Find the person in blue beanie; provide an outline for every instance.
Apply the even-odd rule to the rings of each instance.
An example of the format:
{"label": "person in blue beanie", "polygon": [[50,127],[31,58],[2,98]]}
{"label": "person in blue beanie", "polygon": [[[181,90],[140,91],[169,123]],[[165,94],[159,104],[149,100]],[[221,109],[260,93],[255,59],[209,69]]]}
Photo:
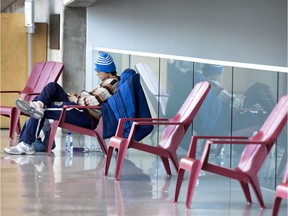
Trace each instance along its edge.
{"label": "person in blue beanie", "polygon": [[[26,125],[25,131],[23,133],[23,138],[16,146],[4,148],[4,151],[9,154],[19,155],[24,154],[31,155],[35,154],[35,150],[32,144],[39,136],[41,129],[43,126],[45,119],[59,119],[63,105],[85,105],[96,106],[100,105],[104,102],[117,91],[120,78],[117,74],[115,64],[113,58],[107,53],[101,53],[97,58],[95,64],[95,70],[99,79],[101,80],[101,84],[91,91],[84,90],[79,93],[66,93],[62,87],[57,83],[53,82],[46,85],[40,94],[32,102],[26,101],[20,98],[16,99],[16,107],[24,113],[30,116],[29,120]],[[82,127],[93,129],[97,127],[101,114],[101,109],[89,109],[81,110],[76,108],[67,110],[65,122]]]}
{"label": "person in blue beanie", "polygon": [[221,81],[222,74],[224,70],[222,65],[209,64],[205,64],[202,69],[202,73],[210,84],[215,93],[221,100],[224,104],[229,105],[231,101],[232,97],[233,99],[233,107],[235,108],[239,108],[243,106],[243,98],[238,97],[230,93],[224,88],[223,87]]}

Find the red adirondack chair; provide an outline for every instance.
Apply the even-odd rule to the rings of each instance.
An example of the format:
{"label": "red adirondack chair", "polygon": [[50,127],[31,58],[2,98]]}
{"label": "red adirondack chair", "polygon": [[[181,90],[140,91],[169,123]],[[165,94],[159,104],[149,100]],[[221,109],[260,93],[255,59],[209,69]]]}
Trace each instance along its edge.
{"label": "red adirondack chair", "polygon": [[[253,137],[220,136],[216,137],[210,136],[192,136],[190,147],[187,156],[181,159],[180,162],[175,192],[174,202],[177,202],[185,170],[190,172],[188,187],[187,191],[186,206],[188,208],[190,207],[196,183],[200,170],[204,170],[239,181],[245,196],[248,203],[252,203],[251,194],[250,195],[249,183],[253,189],[261,208],[265,208],[263,199],[257,175],[261,167],[279,135],[287,122],[288,114],[288,95],[281,98],[272,111],[258,132]],[[218,166],[209,162],[209,155],[211,144],[245,144],[246,146],[242,153],[238,166],[234,169]],[[207,141],[202,156],[200,160],[195,158],[196,153],[197,141],[200,139],[207,139]]]}
{"label": "red adirondack chair", "polygon": [[[51,123],[50,128],[51,128],[47,147],[46,152],[49,156],[50,155],[53,143],[53,139],[54,139],[58,126],[59,127],[72,131],[82,134],[91,136],[96,138],[102,150],[103,154],[107,155],[107,149],[105,139],[103,139],[103,126],[102,117],[100,120],[98,124],[96,129],[89,129],[81,127],[71,124],[65,122],[65,120],[66,112],[67,108],[76,108],[80,109],[91,108],[102,109],[102,115],[105,108],[103,110],[103,107],[104,103],[100,105],[102,106],[80,106],[78,105],[64,106],[59,119],[55,120]],[[139,74],[135,74],[129,78],[127,78],[127,74],[132,74],[132,70],[128,68],[121,75],[120,81],[121,79],[122,81],[121,85],[119,84],[117,92],[112,96],[109,100],[114,97],[118,97],[120,96],[116,96],[122,91],[122,87],[127,85],[124,84],[130,83],[132,86],[133,80],[138,83],[140,84],[140,79]],[[114,135],[116,130],[117,125],[118,121],[115,117],[115,122],[110,121],[112,119],[109,119],[109,125],[107,124],[109,128],[110,129],[115,127],[115,130],[112,135],[107,135],[107,132],[105,137],[107,138],[110,136]],[[105,118],[104,114],[103,116],[103,120]],[[138,88],[138,91],[140,91],[140,88]],[[127,113],[123,112],[125,116],[125,114]],[[105,104],[107,103],[106,101]]]}
{"label": "red adirondack chair", "polygon": [[[62,63],[51,61],[45,62],[40,62],[34,65],[34,66],[23,90],[4,91],[0,91],[1,94],[8,94],[16,93],[20,95],[19,97],[25,100],[32,101],[35,96],[39,94],[47,83],[52,82],[57,82],[63,70],[64,66]],[[26,115],[15,107],[9,106],[0,106],[0,115],[10,118],[9,135],[10,140],[13,140],[15,132],[20,133],[20,115]]]}
{"label": "red adirondack chair", "polygon": [[[196,84],[191,92],[178,112],[173,118],[169,119],[149,118],[135,119],[131,118],[127,119],[124,118],[119,121],[117,130],[116,135],[111,138],[109,144],[105,170],[105,175],[109,175],[108,174],[110,163],[114,148],[118,149],[117,161],[116,168],[115,179],[119,181],[121,169],[123,164],[125,155],[128,148],[133,148],[142,151],[160,156],[164,165],[166,171],[168,175],[171,175],[171,172],[168,159],[171,159],[174,166],[178,171],[178,158],[176,152],[179,146],[182,139],[198,111],[201,105],[209,91],[211,85],[207,82],[201,82]],[[137,126],[141,125],[167,125],[162,135],[162,139],[156,147],[151,145],[140,142],[135,141],[134,138]],[[125,121],[133,121],[133,123],[129,135],[127,139],[122,137],[123,126]]]}
{"label": "red adirondack chair", "polygon": [[274,202],[272,214],[272,216],[277,216],[279,211],[280,206],[282,199],[288,199],[288,162],[286,165],[286,171],[284,175],[283,181],[276,187],[276,190]]}

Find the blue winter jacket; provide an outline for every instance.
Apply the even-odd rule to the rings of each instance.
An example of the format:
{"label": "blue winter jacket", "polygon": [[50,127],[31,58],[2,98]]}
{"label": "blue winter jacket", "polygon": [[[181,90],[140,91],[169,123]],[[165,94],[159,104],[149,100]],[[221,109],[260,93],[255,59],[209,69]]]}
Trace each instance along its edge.
{"label": "blue winter jacket", "polygon": [[[107,100],[107,102],[101,105],[102,109],[103,129],[103,139],[109,138],[115,135],[118,124],[118,120],[121,118],[151,118],[151,114],[149,109],[145,95],[140,82],[140,75],[132,69],[126,69],[122,74],[118,85],[118,89],[116,93]],[[134,140],[138,141],[142,139],[148,135],[153,129],[153,125],[145,125],[137,127],[135,136]],[[124,125],[123,137],[127,138],[129,134],[132,125],[132,121],[126,121]]]}

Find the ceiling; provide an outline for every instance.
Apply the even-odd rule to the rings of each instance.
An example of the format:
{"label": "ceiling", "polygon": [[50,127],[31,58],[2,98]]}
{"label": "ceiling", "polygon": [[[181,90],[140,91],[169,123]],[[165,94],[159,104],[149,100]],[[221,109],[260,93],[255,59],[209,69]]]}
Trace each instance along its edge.
{"label": "ceiling", "polygon": [[18,0],[1,0],[1,12],[5,9],[9,7],[11,5],[17,1]]}
{"label": "ceiling", "polygon": [[88,7],[92,5],[93,4],[99,0],[64,0],[64,5],[70,7]]}

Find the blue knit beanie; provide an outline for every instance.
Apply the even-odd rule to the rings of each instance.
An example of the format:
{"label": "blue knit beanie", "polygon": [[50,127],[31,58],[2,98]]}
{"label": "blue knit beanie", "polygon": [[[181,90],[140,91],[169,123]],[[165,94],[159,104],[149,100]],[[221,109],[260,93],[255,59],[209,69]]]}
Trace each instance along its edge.
{"label": "blue knit beanie", "polygon": [[97,71],[108,73],[110,73],[116,71],[116,67],[114,63],[113,59],[109,54],[105,53],[101,53],[97,58],[95,64],[95,68],[93,68]]}
{"label": "blue knit beanie", "polygon": [[223,66],[221,65],[205,64],[202,69],[202,72],[207,75],[220,74],[223,72]]}

